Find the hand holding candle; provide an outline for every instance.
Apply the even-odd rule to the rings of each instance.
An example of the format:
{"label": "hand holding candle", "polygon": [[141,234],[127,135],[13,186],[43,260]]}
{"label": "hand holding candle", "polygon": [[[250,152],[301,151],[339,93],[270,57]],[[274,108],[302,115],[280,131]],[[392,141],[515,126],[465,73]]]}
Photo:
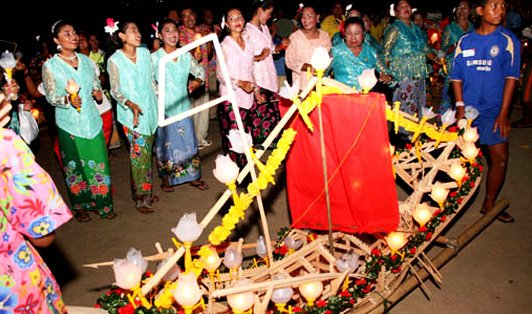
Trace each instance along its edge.
{"label": "hand holding candle", "polygon": [[10,52],[6,50],[7,51],[3,52],[0,58],[0,65],[5,71],[6,81],[7,79],[8,83],[11,81],[12,77],[13,67],[14,69],[16,65],[16,61],[14,55]]}
{"label": "hand holding candle", "polygon": [[10,91],[7,95],[7,100],[16,100],[18,97],[18,85],[13,81],[12,83],[12,77],[13,69],[16,65],[16,61],[14,56],[11,52],[7,51],[3,52],[0,58],[0,65],[5,71],[4,75],[6,79],[9,89],[13,90],[13,89],[17,90],[17,93]]}
{"label": "hand holding candle", "polygon": [[69,100],[74,107],[76,107],[77,111],[80,112],[81,110],[81,100],[78,96],[78,94],[80,87],[75,80],[71,79],[69,79],[67,83],[66,91],[70,94]]}

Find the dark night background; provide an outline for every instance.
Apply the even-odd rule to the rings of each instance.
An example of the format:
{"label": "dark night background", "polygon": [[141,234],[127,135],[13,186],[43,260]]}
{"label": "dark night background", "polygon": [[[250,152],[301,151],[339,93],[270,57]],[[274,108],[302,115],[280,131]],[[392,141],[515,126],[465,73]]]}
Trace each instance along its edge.
{"label": "dark night background", "polygon": [[[221,16],[230,7],[240,7],[245,13],[247,7],[251,4],[251,0],[194,1],[170,0],[90,0],[83,1],[75,0],[68,1],[64,0],[29,2],[18,0],[8,0],[13,9],[3,10],[0,25],[0,40],[16,42],[19,50],[27,54],[35,51],[35,35],[50,33],[50,25],[59,19],[65,19],[71,21],[78,30],[95,31],[100,37],[100,41],[104,46],[106,37],[103,31],[107,17],[112,17],[119,21],[126,17],[134,19],[141,29],[144,42],[148,42],[149,36],[152,32],[150,25],[163,16],[168,8],[178,8],[191,7],[196,10],[199,19],[203,8],[210,7],[215,13],[218,24]],[[369,1],[342,1],[347,4],[353,3],[354,7],[364,12],[388,12],[390,0],[373,0]],[[419,1],[419,7],[428,10],[449,10],[451,1]],[[296,10],[300,1],[294,0],[275,0],[276,7],[282,7],[291,10]],[[322,17],[328,14],[328,9],[333,1],[315,1],[322,12]],[[2,49],[6,48],[5,43],[2,43]]]}

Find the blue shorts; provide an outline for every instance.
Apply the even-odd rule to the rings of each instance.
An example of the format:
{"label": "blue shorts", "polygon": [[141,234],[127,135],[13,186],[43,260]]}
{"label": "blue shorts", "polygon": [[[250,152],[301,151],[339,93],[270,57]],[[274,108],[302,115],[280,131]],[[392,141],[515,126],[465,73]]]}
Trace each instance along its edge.
{"label": "blue shorts", "polygon": [[480,113],[480,115],[473,121],[472,126],[477,127],[479,135],[479,141],[481,145],[489,145],[487,146],[508,142],[508,138],[502,138],[499,127],[494,133],[493,129],[497,115],[495,115],[492,113]]}

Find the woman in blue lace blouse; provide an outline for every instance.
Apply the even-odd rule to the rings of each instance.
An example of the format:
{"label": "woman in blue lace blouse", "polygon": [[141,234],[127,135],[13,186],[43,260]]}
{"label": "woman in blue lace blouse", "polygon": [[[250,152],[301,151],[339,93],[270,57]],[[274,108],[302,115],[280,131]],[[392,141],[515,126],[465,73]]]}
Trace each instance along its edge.
{"label": "woman in blue lace blouse", "polygon": [[364,41],[364,24],[362,19],[358,17],[350,17],[345,22],[345,30],[343,35],[344,39],[332,48],[333,61],[332,68],[335,79],[345,84],[353,87],[359,91],[361,90],[358,79],[364,70],[375,68],[380,74],[380,80],[386,83],[391,82],[391,77],[386,74],[386,69],[383,62],[379,58],[376,50]]}

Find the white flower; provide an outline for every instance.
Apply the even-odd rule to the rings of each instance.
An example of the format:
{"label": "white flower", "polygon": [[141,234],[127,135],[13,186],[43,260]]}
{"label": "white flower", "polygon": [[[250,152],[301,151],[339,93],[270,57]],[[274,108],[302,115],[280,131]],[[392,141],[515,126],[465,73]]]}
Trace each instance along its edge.
{"label": "white flower", "polygon": [[244,136],[246,139],[246,143],[243,143],[241,138],[240,131],[235,129],[232,129],[227,136],[231,144],[231,148],[230,149],[236,153],[241,154],[246,153],[244,152],[248,150],[252,147],[253,143],[252,139],[251,134],[244,132]]}
{"label": "white flower", "polygon": [[108,18],[106,21],[107,25],[104,28],[105,32],[111,35],[118,30],[118,27],[119,21],[113,22],[115,21],[111,18]]}
{"label": "white flower", "polygon": [[298,95],[299,89],[299,81],[295,81],[291,87],[285,79],[284,84],[284,85],[280,90],[279,95],[283,98],[288,99],[292,99]]}
{"label": "white flower", "polygon": [[395,17],[395,11],[394,4],[392,4],[391,3],[389,12],[390,16]]}

